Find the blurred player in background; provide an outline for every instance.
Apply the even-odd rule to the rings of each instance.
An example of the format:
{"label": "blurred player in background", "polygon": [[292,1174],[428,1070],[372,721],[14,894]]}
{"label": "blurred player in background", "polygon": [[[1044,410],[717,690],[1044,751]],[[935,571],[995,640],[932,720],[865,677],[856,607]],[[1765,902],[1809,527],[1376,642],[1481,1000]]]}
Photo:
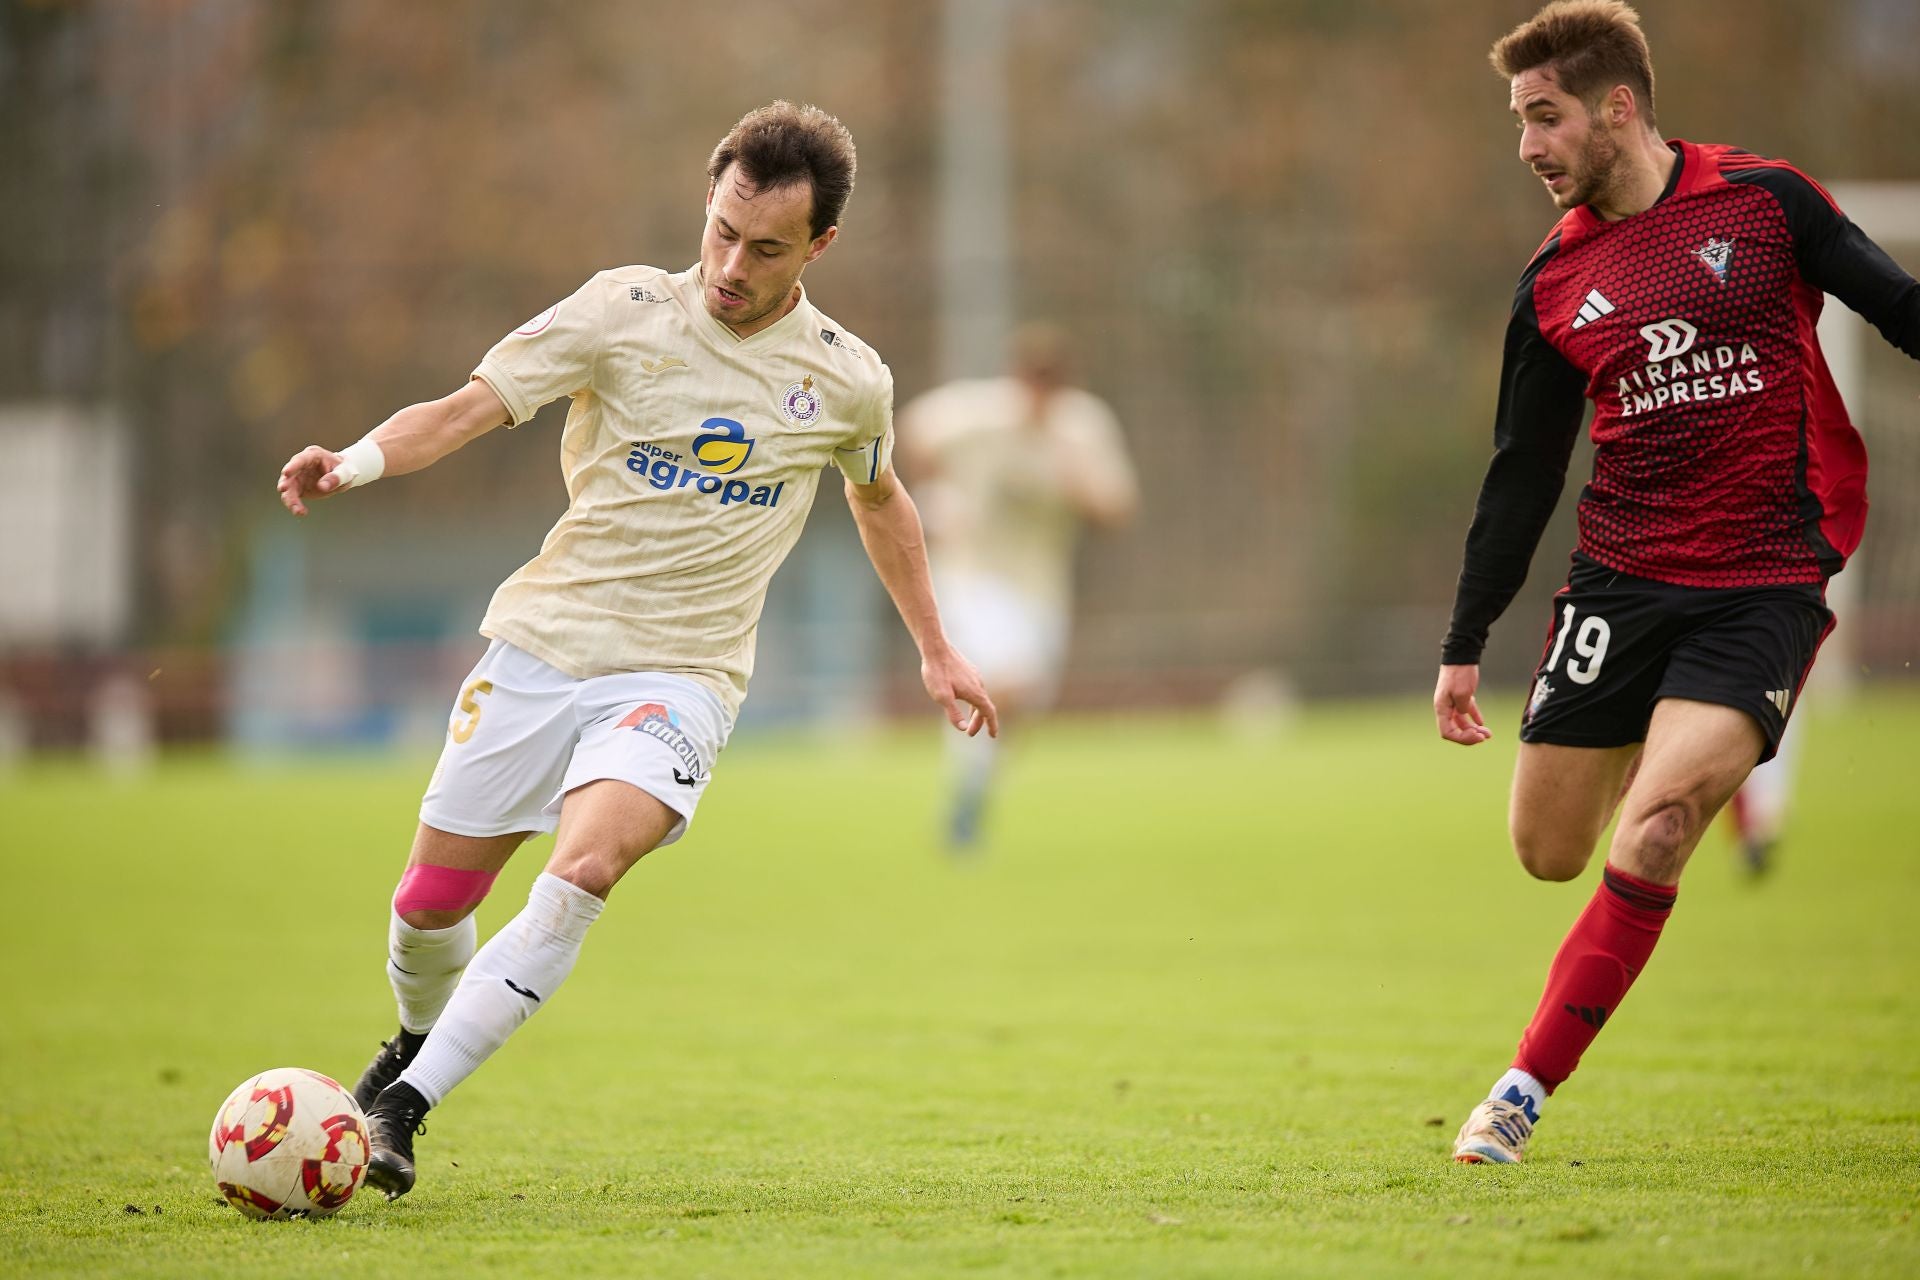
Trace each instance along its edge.
{"label": "blurred player in background", "polygon": [[1520,1161],[1548,1095],[1569,1076],[1649,958],[1674,905],[1679,877],[1704,830],[1756,764],[1773,755],[1831,619],[1824,586],[1858,544],[1865,515],[1866,457],[1818,349],[1815,322],[1827,291],[1867,318],[1899,349],[1920,359],[1920,286],[1846,218],[1822,188],[1787,164],[1726,146],[1664,141],[1655,127],[1652,62],[1634,10],[1616,0],[1561,0],[1495,44],[1491,61],[1509,82],[1523,159],[1565,214],[1520,278],[1507,332],[1492,461],[1477,502],[1434,700],[1440,735],[1468,746],[1489,738],[1475,700],[1486,634],[1517,592],[1560,492],[1587,395],[1594,400],[1595,471],[1579,502],[1579,540],[1567,586],[1558,594],[1524,718],[1509,816],[1515,851],[1533,876],[1564,881],[1580,876],[1616,807],[1621,812],[1599,887],[1551,963],[1546,989],[1511,1066],[1461,1128],[1453,1153],[1460,1162]]}
{"label": "blurred player in background", "polygon": [[[570,504],[537,556],[498,589],[480,629],[493,642],[460,693],[390,917],[389,968],[401,1025],[355,1087],[372,1131],[368,1182],[395,1198],[414,1186],[412,1138],[422,1119],[556,992],[613,887],[643,855],[685,833],[745,694],[768,580],[797,540],[823,467],[838,466],[867,553],[919,647],[925,689],[964,733],[997,732],[996,713],[975,670],[945,638],[935,604],[917,509],[891,468],[892,377],[877,355],[809,302],[799,277],[831,244],[855,175],[854,143],[837,119],[781,101],[746,115],[712,153],[700,263],[679,273],[638,266],[606,271],[499,342],[452,396],[403,409],[345,451],[308,446],[283,468],[278,490],[289,511],[388,474],[417,472],[498,425],[519,426],[560,395],[572,401],[560,447]],[[554,848],[525,908],[478,951],[473,912],[512,853],[533,833],[557,830]]]}
{"label": "blurred player in background", "polygon": [[1753,770],[1735,794],[1728,806],[1742,866],[1751,876],[1760,877],[1773,867],[1794,785],[1801,732],[1790,725],[1783,734],[1773,757]]}
{"label": "blurred player in background", "polygon": [[[1114,529],[1131,520],[1138,503],[1137,483],[1117,420],[1103,400],[1072,384],[1065,336],[1051,325],[1033,324],[1014,335],[1011,376],[956,381],[922,394],[902,410],[901,435],[904,461],[924,497],[936,588],[951,617],[956,643],[976,661],[1004,716],[1017,719],[1046,710],[1057,691],[1071,626],[1073,554],[1082,524]],[[947,838],[954,851],[971,850],[978,840],[1001,744],[979,735],[951,746],[952,795]]]}

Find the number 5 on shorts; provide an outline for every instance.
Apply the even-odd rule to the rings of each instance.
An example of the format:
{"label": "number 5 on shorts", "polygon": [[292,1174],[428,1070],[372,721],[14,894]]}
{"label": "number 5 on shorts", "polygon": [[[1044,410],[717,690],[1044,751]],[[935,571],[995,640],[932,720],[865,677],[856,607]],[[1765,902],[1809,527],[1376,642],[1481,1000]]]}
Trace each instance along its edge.
{"label": "number 5 on shorts", "polygon": [[468,717],[463,721],[455,717],[449,728],[451,738],[457,744],[464,744],[474,735],[482,710],[477,699],[492,692],[494,686],[490,680],[481,679],[473,682],[463,689],[458,700],[457,711]]}
{"label": "number 5 on shorts", "polygon": [[[1566,675],[1576,683],[1589,684],[1598,678],[1610,638],[1610,627],[1603,618],[1590,615],[1583,620],[1574,639],[1573,646],[1577,657],[1587,660],[1583,668],[1577,660],[1568,662]],[[1564,606],[1562,622],[1545,670],[1549,672],[1558,664],[1575,616],[1575,606],[1569,603]]]}

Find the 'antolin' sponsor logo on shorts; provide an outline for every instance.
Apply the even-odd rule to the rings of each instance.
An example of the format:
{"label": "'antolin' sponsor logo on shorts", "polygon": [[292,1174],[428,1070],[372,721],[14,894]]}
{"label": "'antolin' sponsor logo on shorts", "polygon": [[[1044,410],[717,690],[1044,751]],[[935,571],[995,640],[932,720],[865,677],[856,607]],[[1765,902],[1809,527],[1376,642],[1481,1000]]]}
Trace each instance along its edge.
{"label": "'antolin' sponsor logo on shorts", "polygon": [[651,442],[634,442],[625,465],[658,491],[689,488],[717,498],[720,506],[739,504],[776,508],[784,490],[784,483],[754,486],[728,475],[744,466],[753,451],[754,439],[746,435],[744,425],[730,419],[711,418],[702,423],[703,434],[694,437],[691,457]]}
{"label": "'antolin' sponsor logo on shorts", "polygon": [[1750,343],[1724,344],[1695,350],[1698,330],[1684,319],[1672,318],[1642,327],[1639,332],[1650,346],[1645,366],[1619,379],[1617,389],[1623,419],[1673,405],[1708,402],[1764,390],[1764,382],[1757,366],[1761,360]]}
{"label": "'antolin' sponsor logo on shorts", "polygon": [[618,723],[618,728],[628,728],[653,738],[669,748],[685,767],[689,776],[696,780],[703,778],[706,772],[698,752],[682,729],[678,713],[661,703],[647,702],[638,705]]}

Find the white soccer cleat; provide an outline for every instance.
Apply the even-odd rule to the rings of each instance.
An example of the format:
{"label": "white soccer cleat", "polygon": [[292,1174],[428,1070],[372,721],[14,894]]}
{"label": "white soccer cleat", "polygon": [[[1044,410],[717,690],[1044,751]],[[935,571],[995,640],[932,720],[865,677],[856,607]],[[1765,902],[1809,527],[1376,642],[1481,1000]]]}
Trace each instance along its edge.
{"label": "white soccer cleat", "polygon": [[1463,1163],[1518,1163],[1523,1161],[1533,1124],[1521,1106],[1503,1099],[1486,1099],[1473,1109],[1456,1138],[1453,1156],[1455,1161]]}

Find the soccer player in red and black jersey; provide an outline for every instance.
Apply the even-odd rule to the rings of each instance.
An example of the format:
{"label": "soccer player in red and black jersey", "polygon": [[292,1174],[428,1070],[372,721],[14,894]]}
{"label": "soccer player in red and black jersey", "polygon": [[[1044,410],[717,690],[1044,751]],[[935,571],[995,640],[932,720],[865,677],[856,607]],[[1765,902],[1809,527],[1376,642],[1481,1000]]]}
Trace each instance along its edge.
{"label": "soccer player in red and black jersey", "polygon": [[1547,1096],[1566,1079],[1647,961],[1673,906],[1683,867],[1708,824],[1756,763],[1772,756],[1820,642],[1832,626],[1823,587],[1858,544],[1864,520],[1866,457],[1821,356],[1814,325],[1827,292],[1870,320],[1898,348],[1920,359],[1920,286],[1850,222],[1821,187],[1789,165],[1726,146],[1663,140],[1655,126],[1652,64],[1636,12],[1617,0],[1559,0],[1495,44],[1490,60],[1510,85],[1523,159],[1565,215],[1521,275],[1506,336],[1492,460],[1474,512],[1434,701],[1439,730],[1447,740],[1472,746],[1490,737],[1475,700],[1485,636],[1515,595],[1562,488],[1584,401],[1594,401],[1595,470],[1578,503],[1579,539],[1567,585],[1557,595],[1523,723],[1510,809],[1510,835],[1523,866],[1538,878],[1566,881],[1581,875],[1616,806],[1621,815],[1597,891],[1554,957],[1543,996],[1507,1073],[1463,1125],[1453,1153],[1460,1162],[1520,1161]]}

